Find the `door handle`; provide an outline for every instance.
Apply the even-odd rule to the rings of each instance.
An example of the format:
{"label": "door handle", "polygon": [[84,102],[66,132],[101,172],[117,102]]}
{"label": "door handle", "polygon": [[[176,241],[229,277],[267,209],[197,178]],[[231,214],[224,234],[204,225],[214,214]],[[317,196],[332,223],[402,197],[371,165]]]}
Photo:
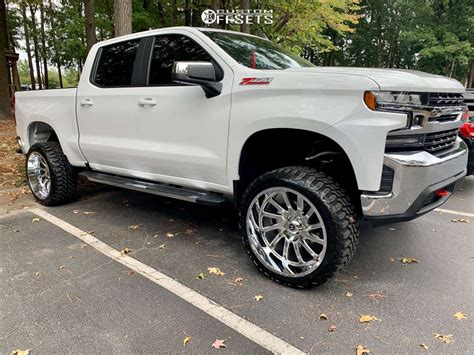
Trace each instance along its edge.
{"label": "door handle", "polygon": [[90,99],[85,99],[81,101],[80,100],[80,104],[82,107],[91,106],[93,105],[93,101]]}
{"label": "door handle", "polygon": [[155,106],[157,104],[156,100],[155,100],[151,98],[143,98],[138,101],[138,104],[141,106]]}

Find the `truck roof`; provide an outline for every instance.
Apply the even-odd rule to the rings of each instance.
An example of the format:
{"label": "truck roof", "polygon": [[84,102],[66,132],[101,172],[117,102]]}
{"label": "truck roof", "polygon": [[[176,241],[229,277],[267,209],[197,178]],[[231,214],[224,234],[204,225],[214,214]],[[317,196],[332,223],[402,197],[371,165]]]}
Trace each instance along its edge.
{"label": "truck roof", "polygon": [[168,33],[173,30],[184,30],[188,32],[194,33],[198,33],[203,31],[212,32],[218,32],[240,34],[245,36],[256,37],[262,39],[263,38],[249,34],[246,34],[241,32],[214,28],[202,27],[176,26],[170,27],[155,29],[133,33],[132,34],[116,37],[99,42],[94,45],[97,46],[101,46],[105,44],[110,44],[118,42],[125,40],[157,35],[161,33]]}

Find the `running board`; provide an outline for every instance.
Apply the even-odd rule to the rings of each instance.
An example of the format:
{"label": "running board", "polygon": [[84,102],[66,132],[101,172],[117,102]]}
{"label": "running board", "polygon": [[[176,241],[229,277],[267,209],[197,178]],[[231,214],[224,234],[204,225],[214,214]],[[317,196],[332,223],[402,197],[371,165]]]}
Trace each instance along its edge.
{"label": "running board", "polygon": [[227,200],[222,196],[215,193],[205,192],[172,186],[165,184],[146,181],[109,174],[90,171],[84,171],[79,173],[79,177],[95,182],[123,188],[157,195],[177,199],[195,203],[213,206],[221,206],[226,203]]}

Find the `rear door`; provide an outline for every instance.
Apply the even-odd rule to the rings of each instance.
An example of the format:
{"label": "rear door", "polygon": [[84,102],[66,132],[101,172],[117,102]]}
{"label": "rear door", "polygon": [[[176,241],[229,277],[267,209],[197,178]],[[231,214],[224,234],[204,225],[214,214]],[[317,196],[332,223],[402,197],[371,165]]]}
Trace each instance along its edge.
{"label": "rear door", "polygon": [[137,155],[136,151],[139,143],[135,134],[136,120],[139,108],[138,101],[142,96],[139,79],[141,56],[146,41],[139,38],[114,43],[99,48],[94,62],[87,63],[83,71],[92,73],[89,78],[83,76],[79,84],[76,105],[77,116],[80,135],[79,140],[81,150],[92,168],[100,171],[124,174],[131,169],[138,168],[135,160]]}

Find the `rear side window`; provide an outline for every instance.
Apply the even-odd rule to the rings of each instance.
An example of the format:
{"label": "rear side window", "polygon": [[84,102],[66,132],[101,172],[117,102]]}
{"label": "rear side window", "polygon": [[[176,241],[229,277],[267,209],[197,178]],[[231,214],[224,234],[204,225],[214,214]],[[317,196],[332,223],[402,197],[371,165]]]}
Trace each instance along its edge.
{"label": "rear side window", "polygon": [[211,61],[211,57],[202,47],[189,37],[177,34],[172,34],[168,35],[164,35],[156,36],[153,47],[150,68],[149,79],[148,83],[151,85],[169,85],[173,84],[171,78],[172,65],[176,61]]}
{"label": "rear side window", "polygon": [[132,81],[132,77],[137,53],[140,43],[140,39],[135,39],[102,47],[100,51],[100,57],[96,69],[94,83],[100,86],[105,87],[130,86]]}

